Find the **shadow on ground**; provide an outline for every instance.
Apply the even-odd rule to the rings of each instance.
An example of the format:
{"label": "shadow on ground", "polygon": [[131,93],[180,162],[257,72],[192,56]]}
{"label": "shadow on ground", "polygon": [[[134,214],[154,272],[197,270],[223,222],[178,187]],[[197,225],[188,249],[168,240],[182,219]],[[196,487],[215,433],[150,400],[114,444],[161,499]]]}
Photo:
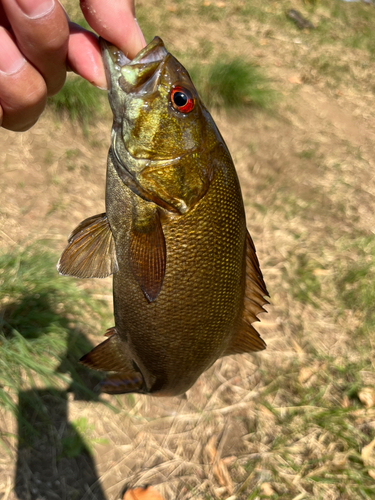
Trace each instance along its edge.
{"label": "shadow on ground", "polygon": [[38,391],[28,391],[19,393],[18,442],[18,451],[15,482],[15,493],[20,500],[38,500],[44,498],[50,500],[106,500],[101,489],[90,452],[81,436],[75,427],[70,424],[67,419],[67,393],[47,389]]}
{"label": "shadow on ground", "polygon": [[[15,304],[8,304],[0,316],[8,327],[16,328],[30,344],[42,335],[48,335],[48,318],[52,318],[68,332],[65,353],[56,372],[69,374],[72,382],[67,391],[47,387],[40,389],[32,389],[19,392],[17,413],[18,425],[18,444],[14,491],[19,500],[106,500],[97,476],[93,459],[85,438],[80,432],[85,426],[85,419],[80,420],[81,426],[68,421],[68,402],[70,398],[92,401],[100,401],[93,389],[98,382],[97,375],[78,364],[78,358],[93,347],[82,332],[75,328],[69,328],[69,321],[64,315],[58,316],[51,309],[46,296],[38,296],[34,294],[23,298]],[[10,328],[5,328],[5,335],[9,338],[12,334]]]}

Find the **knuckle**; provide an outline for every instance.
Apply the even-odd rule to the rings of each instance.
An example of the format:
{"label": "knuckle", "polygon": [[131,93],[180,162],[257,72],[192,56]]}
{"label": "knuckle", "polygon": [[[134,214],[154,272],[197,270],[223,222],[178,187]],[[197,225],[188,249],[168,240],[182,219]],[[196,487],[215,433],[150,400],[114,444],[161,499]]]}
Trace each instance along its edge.
{"label": "knuckle", "polygon": [[47,54],[54,54],[67,51],[69,34],[67,30],[58,31],[51,34],[51,36],[47,37],[43,40],[43,51]]}
{"label": "knuckle", "polygon": [[63,12],[58,12],[55,18],[49,20],[48,24],[44,26],[44,29],[39,32],[43,35],[38,37],[41,39],[39,41],[45,53],[58,53],[61,51],[65,51],[67,50],[69,35],[69,27],[68,22]]}

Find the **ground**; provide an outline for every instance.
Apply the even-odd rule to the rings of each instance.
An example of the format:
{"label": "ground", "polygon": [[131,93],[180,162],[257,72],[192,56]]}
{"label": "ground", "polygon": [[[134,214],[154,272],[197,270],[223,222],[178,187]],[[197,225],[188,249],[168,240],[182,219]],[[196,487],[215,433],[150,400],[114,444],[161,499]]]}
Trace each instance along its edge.
{"label": "ground", "polygon": [[[374,308],[375,208],[375,94],[374,37],[375,9],[370,5],[346,3],[335,0],[323,2],[173,1],[160,1],[156,7],[145,1],[138,3],[138,18],[149,39],[157,33],[185,65],[207,64],[222,57],[238,57],[258,65],[277,96],[266,110],[248,107],[236,112],[214,108],[212,113],[234,159],[242,187],[249,231],[253,237],[271,301],[256,327],[268,345],[266,350],[255,355],[232,356],[218,361],[183,398],[153,398],[146,396],[101,397],[101,401],[88,401],[68,393],[63,411],[68,413],[54,428],[55,435],[38,439],[35,449],[21,446],[16,415],[4,410],[0,424],[7,445],[0,449],[0,500],[62,498],[59,487],[67,499],[117,500],[124,486],[151,484],[167,499],[350,499],[375,497],[375,457],[371,454],[375,436]],[[0,251],[17,252],[19,248],[40,240],[58,254],[64,247],[68,234],[82,219],[104,211],[105,167],[112,119],[108,110],[86,128],[48,109],[35,127],[23,134],[0,131]],[[81,454],[88,480],[84,483],[72,473],[68,459],[54,455],[52,443],[72,428],[88,451]],[[77,286],[88,290],[105,304],[111,327],[111,280],[77,282]],[[33,477],[33,458],[39,460],[50,454],[59,483]],[[301,32],[284,14],[288,8],[299,9],[317,28]],[[97,344],[105,331],[85,331],[90,342]],[[14,489],[15,476],[23,485],[23,494]],[[77,9],[65,2],[76,17]]]}

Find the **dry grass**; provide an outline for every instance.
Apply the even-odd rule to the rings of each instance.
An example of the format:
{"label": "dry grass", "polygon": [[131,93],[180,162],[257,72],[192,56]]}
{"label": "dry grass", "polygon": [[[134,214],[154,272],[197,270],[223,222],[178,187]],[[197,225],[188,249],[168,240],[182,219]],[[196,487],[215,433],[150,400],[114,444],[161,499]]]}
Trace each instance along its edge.
{"label": "dry grass", "polygon": [[[52,396],[42,395],[43,406],[30,419],[36,429],[43,419],[37,415],[50,414],[49,430],[35,437],[32,448],[16,442],[17,420],[3,411],[0,425],[8,447],[0,450],[0,497],[4,500],[17,499],[13,489],[14,473],[25,489],[23,498],[117,499],[124,484],[154,484],[167,499],[313,499],[346,500],[375,498],[375,458],[369,446],[375,436],[374,354],[374,199],[375,191],[373,141],[375,136],[373,51],[373,33],[369,26],[375,14],[373,7],[330,0],[323,2],[212,2],[162,0],[150,13],[149,3],[140,3],[137,15],[149,38],[158,33],[188,68],[198,61],[207,64],[223,55],[243,58],[258,65],[282,98],[272,112],[249,111],[237,117],[217,111],[215,117],[233,155],[242,185],[249,228],[254,239],[273,304],[258,327],[269,348],[256,356],[245,355],[220,359],[187,394],[187,399],[159,399],[142,396],[104,397],[116,407],[116,411],[98,402],[88,402],[60,395],[61,407],[49,403]],[[69,232],[81,219],[102,211],[106,152],[109,142],[110,116],[90,127],[86,138],[76,125],[47,114],[32,131],[18,136],[2,131],[0,152],[2,181],[0,217],[2,250],[7,251],[17,243],[46,238],[50,247],[60,251]],[[286,8],[298,8],[318,29],[301,33],[285,16]],[[79,285],[101,296],[110,296],[110,282],[103,286],[85,281]],[[43,465],[43,455],[51,461],[50,478],[35,475]],[[73,473],[80,464],[87,472],[82,482]]]}

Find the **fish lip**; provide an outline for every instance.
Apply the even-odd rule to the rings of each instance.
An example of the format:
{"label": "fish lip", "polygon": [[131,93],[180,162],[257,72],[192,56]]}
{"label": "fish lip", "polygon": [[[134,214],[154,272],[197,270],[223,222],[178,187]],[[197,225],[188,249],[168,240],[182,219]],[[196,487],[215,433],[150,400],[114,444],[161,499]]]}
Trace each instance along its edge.
{"label": "fish lip", "polygon": [[165,58],[168,53],[165,47],[163,42],[160,37],[156,36],[150,43],[141,50],[133,60],[129,63],[130,65],[139,64],[143,64],[155,62],[160,61],[160,62]]}
{"label": "fish lip", "polygon": [[118,63],[124,61],[125,63],[130,61],[117,47],[104,39],[100,37],[99,42],[100,48],[106,76],[108,89],[110,92],[114,86],[120,75],[120,71],[121,65]]}
{"label": "fish lip", "polygon": [[110,91],[121,75],[121,69],[126,66],[133,66],[141,64],[145,65],[163,61],[168,54],[163,42],[157,35],[150,43],[139,52],[133,60],[131,60],[119,49],[114,45],[100,37],[99,41],[102,58],[104,65],[107,82]]}

